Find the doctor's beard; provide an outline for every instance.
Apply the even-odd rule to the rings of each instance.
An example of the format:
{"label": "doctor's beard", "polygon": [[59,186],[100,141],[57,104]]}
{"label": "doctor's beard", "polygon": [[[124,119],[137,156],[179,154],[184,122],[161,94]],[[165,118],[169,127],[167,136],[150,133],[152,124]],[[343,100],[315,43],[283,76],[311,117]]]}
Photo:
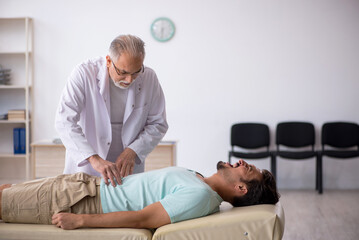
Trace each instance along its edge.
{"label": "doctor's beard", "polygon": [[126,86],[119,85],[122,83],[126,83],[126,81],[122,80],[117,82],[113,80],[112,80],[115,86],[121,89],[127,89],[133,84],[135,80],[132,81],[130,85],[129,83],[129,85],[125,87]]}

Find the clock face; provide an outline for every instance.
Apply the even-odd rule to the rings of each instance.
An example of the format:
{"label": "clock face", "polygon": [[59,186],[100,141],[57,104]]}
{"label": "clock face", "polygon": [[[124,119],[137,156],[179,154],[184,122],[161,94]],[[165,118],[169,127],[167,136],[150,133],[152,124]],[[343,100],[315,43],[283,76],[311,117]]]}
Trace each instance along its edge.
{"label": "clock face", "polygon": [[151,28],[151,33],[154,38],[159,41],[164,42],[169,40],[173,37],[175,32],[175,28],[174,24],[170,19],[166,18],[158,18],[152,23]]}

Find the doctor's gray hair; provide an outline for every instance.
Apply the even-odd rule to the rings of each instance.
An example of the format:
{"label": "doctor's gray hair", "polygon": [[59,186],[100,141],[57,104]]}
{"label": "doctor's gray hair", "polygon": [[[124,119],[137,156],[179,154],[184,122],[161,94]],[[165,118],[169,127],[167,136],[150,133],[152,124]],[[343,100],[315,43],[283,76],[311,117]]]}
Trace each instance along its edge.
{"label": "doctor's gray hair", "polygon": [[121,35],[117,37],[111,42],[111,44],[109,50],[109,54],[110,58],[114,61],[117,61],[121,54],[126,53],[135,58],[139,58],[137,57],[144,58],[145,56],[145,50],[144,48],[145,44],[139,37],[131,35]]}

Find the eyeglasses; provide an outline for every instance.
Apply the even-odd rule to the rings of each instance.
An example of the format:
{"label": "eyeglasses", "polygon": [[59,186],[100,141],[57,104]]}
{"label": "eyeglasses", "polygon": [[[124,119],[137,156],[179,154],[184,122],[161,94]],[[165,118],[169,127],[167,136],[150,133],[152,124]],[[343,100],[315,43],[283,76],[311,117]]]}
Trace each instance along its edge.
{"label": "eyeglasses", "polygon": [[121,78],[126,78],[124,77],[131,76],[133,78],[135,78],[140,74],[144,72],[144,65],[141,66],[141,69],[136,72],[132,73],[132,74],[127,72],[123,70],[118,69],[115,65],[113,61],[111,60],[112,63],[114,67],[116,72]]}

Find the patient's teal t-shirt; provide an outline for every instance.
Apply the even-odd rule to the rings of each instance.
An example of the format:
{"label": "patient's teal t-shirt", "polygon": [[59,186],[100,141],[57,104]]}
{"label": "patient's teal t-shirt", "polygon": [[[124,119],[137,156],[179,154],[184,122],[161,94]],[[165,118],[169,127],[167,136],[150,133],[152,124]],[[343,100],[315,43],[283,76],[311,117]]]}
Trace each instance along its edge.
{"label": "patient's teal t-shirt", "polygon": [[177,167],[166,168],[133,175],[123,178],[122,184],[115,187],[111,185],[106,185],[102,178],[101,185],[101,200],[102,208],[104,213],[120,211],[138,211],[151,204],[159,201],[162,205],[170,217],[172,223],[194,218],[205,216],[215,212],[219,211],[219,206],[223,199],[204,182],[196,176],[196,173],[188,169]]}

